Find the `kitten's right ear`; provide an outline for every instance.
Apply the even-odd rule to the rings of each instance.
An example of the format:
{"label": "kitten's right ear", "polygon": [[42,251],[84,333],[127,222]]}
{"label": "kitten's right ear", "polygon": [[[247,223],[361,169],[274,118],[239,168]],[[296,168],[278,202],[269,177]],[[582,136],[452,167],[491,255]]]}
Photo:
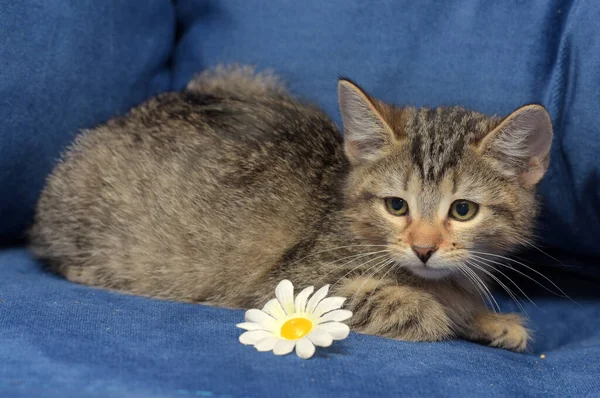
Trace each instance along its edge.
{"label": "kitten's right ear", "polygon": [[344,139],[346,156],[352,164],[356,164],[375,160],[381,157],[386,148],[396,140],[393,131],[376,108],[374,102],[362,89],[352,82],[346,79],[340,79],[338,83],[338,99],[344,127]]}
{"label": "kitten's right ear", "polygon": [[534,186],[539,182],[547,170],[553,134],[552,123],[550,116],[544,107],[539,105],[528,105],[518,109],[510,115],[497,127],[485,136],[479,146],[480,153],[494,158],[502,163],[505,167],[504,171],[507,175],[517,177],[522,186]]}

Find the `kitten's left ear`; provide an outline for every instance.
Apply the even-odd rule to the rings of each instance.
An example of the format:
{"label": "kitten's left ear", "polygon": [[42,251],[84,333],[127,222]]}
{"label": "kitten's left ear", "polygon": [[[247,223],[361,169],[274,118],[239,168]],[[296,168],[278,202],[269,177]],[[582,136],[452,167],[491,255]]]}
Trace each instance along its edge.
{"label": "kitten's left ear", "polygon": [[517,110],[510,115],[497,127],[484,137],[478,146],[479,151],[485,156],[490,156],[508,168],[504,170],[510,175],[517,177],[520,184],[527,187],[533,186],[539,182],[547,170],[549,159],[549,155],[553,134],[551,118],[545,108],[540,105],[527,105]]}

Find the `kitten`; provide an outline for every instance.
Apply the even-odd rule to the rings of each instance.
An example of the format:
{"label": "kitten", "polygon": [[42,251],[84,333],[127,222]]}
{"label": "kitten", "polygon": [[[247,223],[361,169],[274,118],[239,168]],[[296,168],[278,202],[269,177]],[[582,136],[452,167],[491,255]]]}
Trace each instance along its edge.
{"label": "kitten", "polygon": [[524,106],[502,120],[457,107],[429,109],[391,106],[372,97],[348,79],[339,80],[338,92],[345,133],[344,140],[328,117],[316,107],[291,97],[273,75],[255,74],[248,68],[223,67],[204,73],[190,83],[184,92],[161,94],[129,112],[79,136],[48,179],[37,208],[35,223],[30,233],[32,250],[54,270],[75,282],[159,298],[242,308],[261,306],[272,297],[276,283],[287,277],[299,288],[330,283],[334,294],[349,297],[346,307],[355,312],[350,325],[360,332],[413,341],[437,341],[458,336],[517,351],[525,350],[529,335],[519,314],[497,314],[487,309],[481,293],[496,255],[509,253],[529,240],[536,212],[535,186],[546,171],[552,135],[551,121],[543,106]]}

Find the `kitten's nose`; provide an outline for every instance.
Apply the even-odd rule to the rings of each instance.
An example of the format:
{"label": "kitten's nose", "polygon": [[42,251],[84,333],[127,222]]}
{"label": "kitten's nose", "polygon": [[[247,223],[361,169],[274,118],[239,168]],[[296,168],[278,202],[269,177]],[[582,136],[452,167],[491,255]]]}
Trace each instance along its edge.
{"label": "kitten's nose", "polygon": [[437,247],[433,246],[412,246],[412,248],[419,259],[425,264],[431,256],[437,249]]}

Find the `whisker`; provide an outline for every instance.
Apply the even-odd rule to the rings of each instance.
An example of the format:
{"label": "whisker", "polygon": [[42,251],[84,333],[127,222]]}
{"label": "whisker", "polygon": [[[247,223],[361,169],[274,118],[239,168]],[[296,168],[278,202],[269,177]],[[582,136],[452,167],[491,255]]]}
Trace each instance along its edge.
{"label": "whisker", "polygon": [[549,254],[537,246],[530,242],[524,239],[519,237],[514,237],[522,244],[528,246],[538,251],[546,256],[551,259],[555,261],[562,266],[567,267],[580,268],[582,268],[577,266],[564,264],[560,260],[553,256]]}
{"label": "whisker", "polygon": [[490,256],[503,259],[509,261],[511,261],[522,266],[531,271],[537,274],[546,280],[562,294],[562,296],[554,292],[557,296],[569,299],[574,303],[580,305],[569,296],[557,285],[551,280],[540,272],[529,266],[523,263],[508,257],[490,253],[475,251],[470,251],[470,253],[479,254],[486,256]]}
{"label": "whisker", "polygon": [[[379,268],[373,273],[371,277],[372,277],[378,272],[382,269],[391,264],[395,264],[395,260],[391,259],[387,262],[383,264],[383,266]],[[392,265],[384,274],[379,280],[383,280],[389,272],[391,270],[395,267]],[[363,287],[367,280],[365,280],[359,289],[353,296],[353,300],[358,296],[359,290]],[[376,289],[373,289],[373,290],[369,295],[366,300],[368,302],[376,291]]]}
{"label": "whisker", "polygon": [[496,311],[491,301],[487,295],[476,282],[465,270],[466,265],[456,262],[452,262],[457,267],[459,271],[469,282],[472,285],[486,307],[491,306],[495,313]]}
{"label": "whisker", "polygon": [[486,294],[486,296],[490,298],[493,303],[492,307],[495,313],[500,312],[501,312],[501,309],[497,301],[490,290],[487,286],[487,285],[479,276],[479,275],[470,268],[469,269],[468,264],[465,264],[464,268],[465,272],[469,273],[477,284],[481,287]]}
{"label": "whisker", "polygon": [[356,248],[377,247],[389,247],[386,245],[346,245],[344,246],[340,246],[323,250],[309,254],[301,258],[296,260],[289,264],[290,266],[295,265],[301,261],[302,261],[308,258],[316,255],[334,251],[335,250],[340,250],[350,248]]}
{"label": "whisker", "polygon": [[484,260],[495,265],[502,266],[515,272],[532,281],[547,291],[559,297],[568,298],[568,297],[561,294],[557,293],[546,286],[529,275],[509,265],[480,256],[472,255],[471,257],[474,259],[478,259],[482,262]]}
{"label": "whisker", "polygon": [[[503,276],[518,289],[521,294],[530,302],[537,308],[540,309],[538,305],[535,303],[533,301],[521,288],[518,284],[507,275],[505,273],[489,264],[484,261],[485,260],[480,257],[479,257],[474,256],[470,259],[477,263],[483,266],[487,266],[492,268],[495,272],[497,272]],[[499,265],[503,265],[505,264],[501,264]]]}
{"label": "whisker", "polygon": [[510,288],[509,288],[495,277],[485,270],[483,269],[479,266],[478,265],[467,262],[468,266],[480,271],[486,274],[500,286],[503,288],[503,289],[516,304],[521,312],[526,313],[526,312],[522,305],[520,301],[512,291]]}
{"label": "whisker", "polygon": [[[341,281],[347,276],[359,268],[363,267],[368,264],[374,261],[378,261],[386,257],[388,257],[388,253],[383,255],[379,256],[369,260],[354,267],[340,278],[333,284],[331,285],[330,290],[331,290]],[[367,271],[373,268],[371,266]]]}
{"label": "whisker", "polygon": [[338,266],[324,274],[318,281],[319,282],[323,280],[326,276],[355,261],[368,256],[384,253],[388,253],[388,249],[379,251],[364,253],[357,254],[341,258],[342,259],[337,259],[328,263],[324,264],[323,267],[334,264],[341,261],[351,258],[352,259]]}
{"label": "whisker", "polygon": [[486,274],[502,287],[517,305],[522,313],[529,319],[531,319],[528,314],[521,302],[512,290],[493,274],[482,267],[476,264],[466,261],[468,265],[477,269]]}
{"label": "whisker", "polygon": [[[379,272],[387,266],[395,261],[396,260],[390,259],[386,260],[385,260],[381,263],[379,263],[379,266],[373,271],[369,277],[365,278],[365,281],[363,282],[352,296],[351,299],[350,304],[353,304],[356,299],[357,298],[359,293],[367,282],[368,282],[368,280],[372,278]],[[367,300],[371,297],[369,295],[369,297]]]}

